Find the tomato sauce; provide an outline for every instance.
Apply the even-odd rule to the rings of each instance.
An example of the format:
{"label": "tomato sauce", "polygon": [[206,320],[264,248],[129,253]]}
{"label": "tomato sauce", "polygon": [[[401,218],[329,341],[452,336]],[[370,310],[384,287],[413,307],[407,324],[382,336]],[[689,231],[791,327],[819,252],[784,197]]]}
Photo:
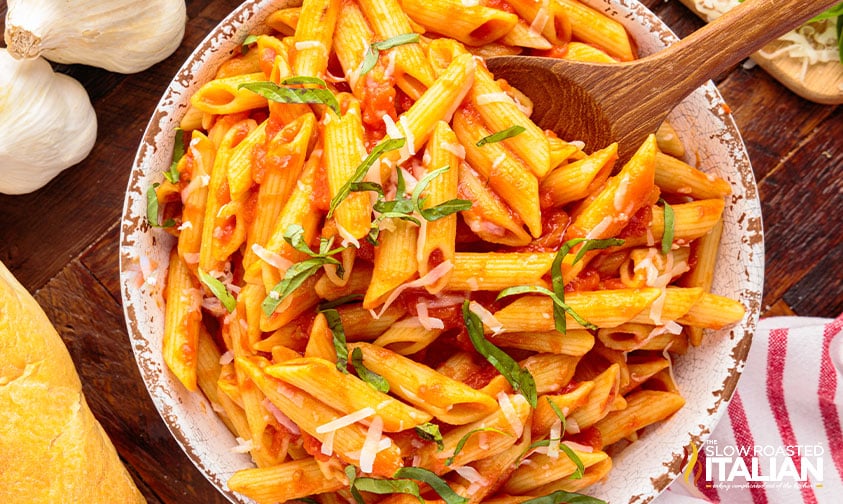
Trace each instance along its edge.
{"label": "tomato sauce", "polygon": [[313,191],[311,197],[311,203],[314,209],[326,212],[329,210],[331,197],[327,182],[327,175],[323,164],[319,163],[312,183]]}

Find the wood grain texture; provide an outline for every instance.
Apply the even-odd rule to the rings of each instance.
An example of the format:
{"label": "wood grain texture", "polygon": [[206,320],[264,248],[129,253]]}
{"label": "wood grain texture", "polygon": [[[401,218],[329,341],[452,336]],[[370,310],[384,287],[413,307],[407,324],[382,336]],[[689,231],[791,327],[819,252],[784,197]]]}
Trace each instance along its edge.
{"label": "wood grain texture", "polygon": [[[118,271],[118,228],[126,181],[141,133],[160,95],[185,58],[219,20],[239,4],[239,0],[192,0],[187,2],[189,19],[184,43],[172,57],[144,72],[126,76],[80,65],[56,66],[81,81],[88,91],[100,120],[98,144],[90,157],[32,195],[0,196],[0,258],[37,298],[65,340],[79,371],[91,409],[100,420],[150,504],[217,503],[226,502],[191,464],[162,422],[139,376],[123,319]],[[839,106],[818,105],[793,94],[762,69],[734,65],[715,79],[744,137],[753,164],[763,204],[767,258],[764,315],[838,316],[843,310],[843,219],[838,215],[843,205],[843,115]],[[703,22],[678,1],[644,0],[644,4],[659,14],[680,37],[697,29]],[[7,4],[0,0],[0,29]]]}

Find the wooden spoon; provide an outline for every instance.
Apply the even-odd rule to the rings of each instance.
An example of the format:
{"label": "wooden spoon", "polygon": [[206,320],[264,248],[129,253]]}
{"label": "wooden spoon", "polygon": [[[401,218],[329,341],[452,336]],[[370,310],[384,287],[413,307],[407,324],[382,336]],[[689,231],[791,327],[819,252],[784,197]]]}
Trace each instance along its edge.
{"label": "wooden spoon", "polygon": [[589,152],[618,141],[620,160],[627,160],[651,132],[655,131],[675,105],[708,80],[722,73],[773,40],[835,4],[841,0],[747,0],[740,5],[685,38],[654,54],[635,61],[608,64],[588,63],[534,56],[502,56],[489,58],[486,64],[495,76],[506,79],[510,84],[524,93],[533,101],[533,119],[539,126],[556,132],[563,139],[584,141]]}

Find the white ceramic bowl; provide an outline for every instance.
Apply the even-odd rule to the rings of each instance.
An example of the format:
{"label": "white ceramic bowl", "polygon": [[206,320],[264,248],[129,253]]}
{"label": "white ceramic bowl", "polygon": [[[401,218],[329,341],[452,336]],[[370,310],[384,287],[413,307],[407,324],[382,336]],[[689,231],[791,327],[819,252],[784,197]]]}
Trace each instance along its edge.
{"label": "white ceramic bowl", "polygon": [[[696,91],[674,110],[669,119],[688,148],[689,161],[730,181],[733,192],[727,201],[724,216],[725,224],[713,292],[740,300],[748,310],[745,319],[735,327],[707,335],[704,345],[675,360],[674,373],[687,404],[674,416],[652,428],[639,440],[614,458],[614,466],[606,482],[590,488],[587,492],[615,504],[649,502],[681,472],[691,442],[699,444],[713,429],[737,383],[759,315],[763,277],[763,241],[760,206],[752,169],[737,129],[716,87],[710,82]],[[262,30],[262,17],[290,0],[247,0],[216,27],[191,55],[167,89],[149,123],[135,159],[125,198],[120,241],[122,293],[127,327],[140,371],[156,406],[170,430],[194,464],[231,502],[251,502],[228,489],[225,482],[237,470],[252,465],[248,456],[231,452],[236,441],[200,394],[187,392],[166,369],[161,351],[164,320],[161,288],[173,237],[146,224],[146,190],[170,166],[174,131],[188,106],[190,95],[212,77],[217,66],[232,54],[247,35]],[[621,21],[637,42],[641,55],[651,54],[678,39],[653,13],[634,0],[585,0],[590,5]],[[138,258],[148,259],[158,283],[137,283]]]}

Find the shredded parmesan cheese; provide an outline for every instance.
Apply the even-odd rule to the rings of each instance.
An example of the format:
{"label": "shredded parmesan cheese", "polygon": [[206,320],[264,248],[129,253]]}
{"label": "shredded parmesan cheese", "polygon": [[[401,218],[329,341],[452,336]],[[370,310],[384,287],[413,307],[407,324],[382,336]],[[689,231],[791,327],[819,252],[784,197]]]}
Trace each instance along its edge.
{"label": "shredded parmesan cheese", "polygon": [[517,399],[526,400],[520,395],[510,396],[504,392],[500,392],[497,396],[499,405],[504,416],[512,428],[516,438],[519,438],[523,432],[524,426],[511,400],[519,400]]}
{"label": "shredded parmesan cheese", "polygon": [[562,442],[570,448],[577,451],[585,453],[592,453],[594,450],[594,448],[590,446],[566,440]]}
{"label": "shredded parmesan cheese", "polygon": [[492,169],[493,171],[498,169],[502,163],[506,160],[506,153],[502,153],[494,159],[492,165]]}
{"label": "shredded parmesan cheese", "polygon": [[325,48],[324,44],[320,41],[312,40],[307,40],[305,41],[299,41],[295,42],[294,46],[297,51],[301,51],[306,49],[317,48],[324,50]]}
{"label": "shredded parmesan cheese", "polygon": [[[836,23],[834,19],[827,19],[822,21],[807,23],[779,37],[776,42],[781,43],[781,47],[771,53],[760,51],[761,56],[771,59],[784,56],[802,61],[802,67],[799,77],[800,81],[804,81],[809,66],[813,64],[839,61],[838,40],[836,29]],[[695,9],[703,15],[707,21],[712,21],[739,4],[739,0],[694,0]]]}
{"label": "shredded parmesan cheese", "polygon": [[465,148],[462,144],[458,143],[452,143],[447,142],[440,144],[442,149],[456,156],[461,160],[465,159],[466,153]]}
{"label": "shredded parmesan cheese", "polygon": [[367,473],[371,473],[373,469],[374,461],[379,450],[379,446],[382,438],[383,426],[383,419],[379,416],[375,416],[370,425],[362,448],[360,454],[359,464],[362,472]]}
{"label": "shredded parmesan cheese", "polygon": [[569,434],[577,434],[581,431],[580,427],[578,423],[574,417],[566,417],[565,432]]}
{"label": "shredded parmesan cheese", "polygon": [[229,364],[234,361],[234,356],[233,352],[230,350],[221,355],[219,362],[220,365],[225,365]]}
{"label": "shredded parmesan cheese", "polygon": [[559,446],[561,441],[562,427],[562,423],[560,419],[557,419],[552,425],[549,434],[549,443],[547,449],[547,456],[556,459],[559,455]]}
{"label": "shredded parmesan cheese", "polygon": [[183,202],[187,201],[190,195],[194,190],[209,186],[210,176],[208,175],[199,175],[201,176],[194,177],[182,191],[181,194],[181,198]]}
{"label": "shredded parmesan cheese", "polygon": [[337,430],[350,425],[374,415],[376,413],[374,409],[370,407],[366,407],[321,425],[317,426],[315,430],[316,434],[322,434]]}
{"label": "shredded parmesan cheese", "polygon": [[670,378],[672,382],[678,386],[676,383],[673,366],[672,359],[669,353],[669,350],[672,345],[672,341],[663,349],[662,354],[664,358],[668,361],[668,373]]}
{"label": "shredded parmesan cheese", "polygon": [[408,123],[408,118],[404,115],[399,116],[399,122],[403,130],[406,139],[405,146],[403,146],[407,148],[409,154],[407,157],[412,157],[416,153],[414,144],[415,142],[414,136],[410,127]]}
{"label": "shredded parmesan cheese", "polygon": [[513,103],[512,99],[507,93],[503,92],[495,92],[491,93],[487,93],[481,94],[476,97],[476,101],[477,105],[485,105],[491,103]]}
{"label": "shredded parmesan cheese", "polygon": [[337,221],[335,221],[336,223],[338,233],[342,239],[341,244],[344,247],[351,245],[358,249],[360,248],[360,244],[358,240],[347,230]]}
{"label": "shredded parmesan cheese", "polygon": [[293,263],[289,260],[269,250],[257,243],[254,243],[251,248],[256,256],[268,264],[276,268],[281,272],[285,272]]}
{"label": "shredded parmesan cheese", "polygon": [[470,496],[475,494],[489,483],[476,469],[470,466],[462,466],[454,469],[457,474],[469,482],[470,486],[466,490],[466,494]]}
{"label": "shredded parmesan cheese", "polygon": [[320,452],[324,455],[329,456],[333,455],[333,447],[335,436],[336,431],[329,431],[326,435],[322,444],[320,448]]}
{"label": "shredded parmesan cheese", "polygon": [[[293,435],[300,435],[301,432],[297,424],[294,422],[286,415],[273,403],[268,399],[264,399],[262,404],[266,410],[272,414],[276,421]],[[330,434],[328,435],[333,435],[333,430]]]}
{"label": "shredded parmesan cheese", "polygon": [[498,334],[504,330],[503,324],[495,318],[495,316],[487,309],[475,301],[471,301],[469,304],[469,309],[480,318],[482,323],[487,327],[493,331],[493,334]]}
{"label": "shredded parmesan cheese", "polygon": [[248,453],[253,449],[253,445],[252,440],[247,440],[238,436],[236,439],[236,445],[229,450],[235,453],[239,453],[243,454]]}
{"label": "shredded parmesan cheese", "polygon": [[419,302],[416,306],[418,316],[418,320],[422,327],[423,327],[427,330],[444,329],[444,321],[438,318],[430,317],[428,311],[428,305],[423,302]]}
{"label": "shredded parmesan cheese", "polygon": [[420,278],[400,285],[392,291],[385,301],[379,313],[373,316],[378,320],[387,309],[404,290],[413,288],[424,287],[434,284],[438,280],[453,268],[453,264],[450,260],[445,260]]}
{"label": "shredded parmesan cheese", "polygon": [[596,239],[601,237],[604,232],[612,225],[614,221],[614,217],[610,215],[606,215],[590,232],[587,233],[586,239]]}
{"label": "shredded parmesan cheese", "polygon": [[549,10],[549,0],[543,0],[541,8],[537,11],[535,16],[530,26],[530,30],[535,33],[541,34],[544,30],[551,17]]}

